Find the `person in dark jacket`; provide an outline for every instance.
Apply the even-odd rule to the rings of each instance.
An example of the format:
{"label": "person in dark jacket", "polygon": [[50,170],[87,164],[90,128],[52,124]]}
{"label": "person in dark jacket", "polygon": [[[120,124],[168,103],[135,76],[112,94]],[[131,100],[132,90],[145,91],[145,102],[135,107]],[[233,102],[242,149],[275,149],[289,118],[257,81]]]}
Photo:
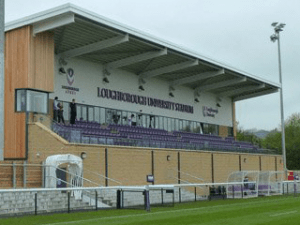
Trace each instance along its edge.
{"label": "person in dark jacket", "polygon": [[56,121],[57,121],[58,115],[58,106],[57,108],[58,101],[58,97],[55,97],[53,103],[53,120]]}
{"label": "person in dark jacket", "polygon": [[72,102],[70,104],[70,110],[71,108],[70,112],[71,116],[70,114],[70,124],[75,124],[75,122],[77,115],[77,111],[76,106],[75,99],[72,99]]}
{"label": "person in dark jacket", "polygon": [[61,123],[65,124],[63,113],[63,104],[62,103],[58,103],[57,105],[58,109],[58,123],[59,123],[63,122]]}

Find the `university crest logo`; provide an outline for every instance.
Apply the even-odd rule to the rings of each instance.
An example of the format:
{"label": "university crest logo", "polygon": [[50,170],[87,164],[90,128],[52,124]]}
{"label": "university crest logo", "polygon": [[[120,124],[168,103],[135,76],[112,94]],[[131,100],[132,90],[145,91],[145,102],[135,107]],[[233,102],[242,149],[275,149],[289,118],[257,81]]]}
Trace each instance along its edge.
{"label": "university crest logo", "polygon": [[74,70],[71,68],[70,67],[67,71],[66,77],[67,75],[67,81],[70,86],[72,86],[72,85],[74,81]]}

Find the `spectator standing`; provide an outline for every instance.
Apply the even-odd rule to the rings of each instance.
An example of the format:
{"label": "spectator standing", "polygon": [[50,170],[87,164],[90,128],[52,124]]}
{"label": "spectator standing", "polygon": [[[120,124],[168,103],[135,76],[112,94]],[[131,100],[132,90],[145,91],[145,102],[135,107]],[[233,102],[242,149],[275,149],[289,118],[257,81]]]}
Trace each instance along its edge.
{"label": "spectator standing", "polygon": [[58,98],[57,95],[54,99],[53,106],[53,120],[56,121],[57,121],[58,113],[58,109],[57,104],[58,106]]}
{"label": "spectator standing", "polygon": [[76,106],[75,99],[72,99],[72,102],[70,104],[70,110],[71,108],[70,113],[70,124],[75,124],[75,122],[77,115],[77,111]]}
{"label": "spectator standing", "polygon": [[134,118],[134,114],[131,114],[131,115],[128,120],[128,125],[131,126],[132,126],[133,118]]}
{"label": "spectator standing", "polygon": [[62,103],[58,103],[57,108],[58,106],[58,123],[63,122],[61,123],[65,124],[63,113],[63,107]]}

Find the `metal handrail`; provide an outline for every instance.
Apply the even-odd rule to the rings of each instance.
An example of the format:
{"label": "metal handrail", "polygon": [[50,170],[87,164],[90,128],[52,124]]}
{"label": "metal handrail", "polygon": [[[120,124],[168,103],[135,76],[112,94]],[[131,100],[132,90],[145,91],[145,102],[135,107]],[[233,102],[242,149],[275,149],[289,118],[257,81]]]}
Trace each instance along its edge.
{"label": "metal handrail", "polygon": [[85,171],[89,171],[87,172],[95,174],[97,175],[103,178],[103,179],[107,179],[116,183],[121,184],[123,183],[119,181],[105,176],[101,174],[95,172],[87,169],[83,170]]}
{"label": "metal handrail", "polygon": [[185,172],[181,170],[173,169],[171,169],[177,172],[179,172],[187,175],[201,181],[204,181],[204,179],[200,178]]}

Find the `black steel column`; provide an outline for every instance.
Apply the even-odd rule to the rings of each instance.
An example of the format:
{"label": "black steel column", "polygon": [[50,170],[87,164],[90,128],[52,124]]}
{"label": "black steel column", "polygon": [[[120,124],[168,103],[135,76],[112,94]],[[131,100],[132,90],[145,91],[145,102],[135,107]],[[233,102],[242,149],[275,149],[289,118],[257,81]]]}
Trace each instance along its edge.
{"label": "black steel column", "polygon": [[107,188],[108,184],[108,150],[109,149],[105,148],[105,185]]}

